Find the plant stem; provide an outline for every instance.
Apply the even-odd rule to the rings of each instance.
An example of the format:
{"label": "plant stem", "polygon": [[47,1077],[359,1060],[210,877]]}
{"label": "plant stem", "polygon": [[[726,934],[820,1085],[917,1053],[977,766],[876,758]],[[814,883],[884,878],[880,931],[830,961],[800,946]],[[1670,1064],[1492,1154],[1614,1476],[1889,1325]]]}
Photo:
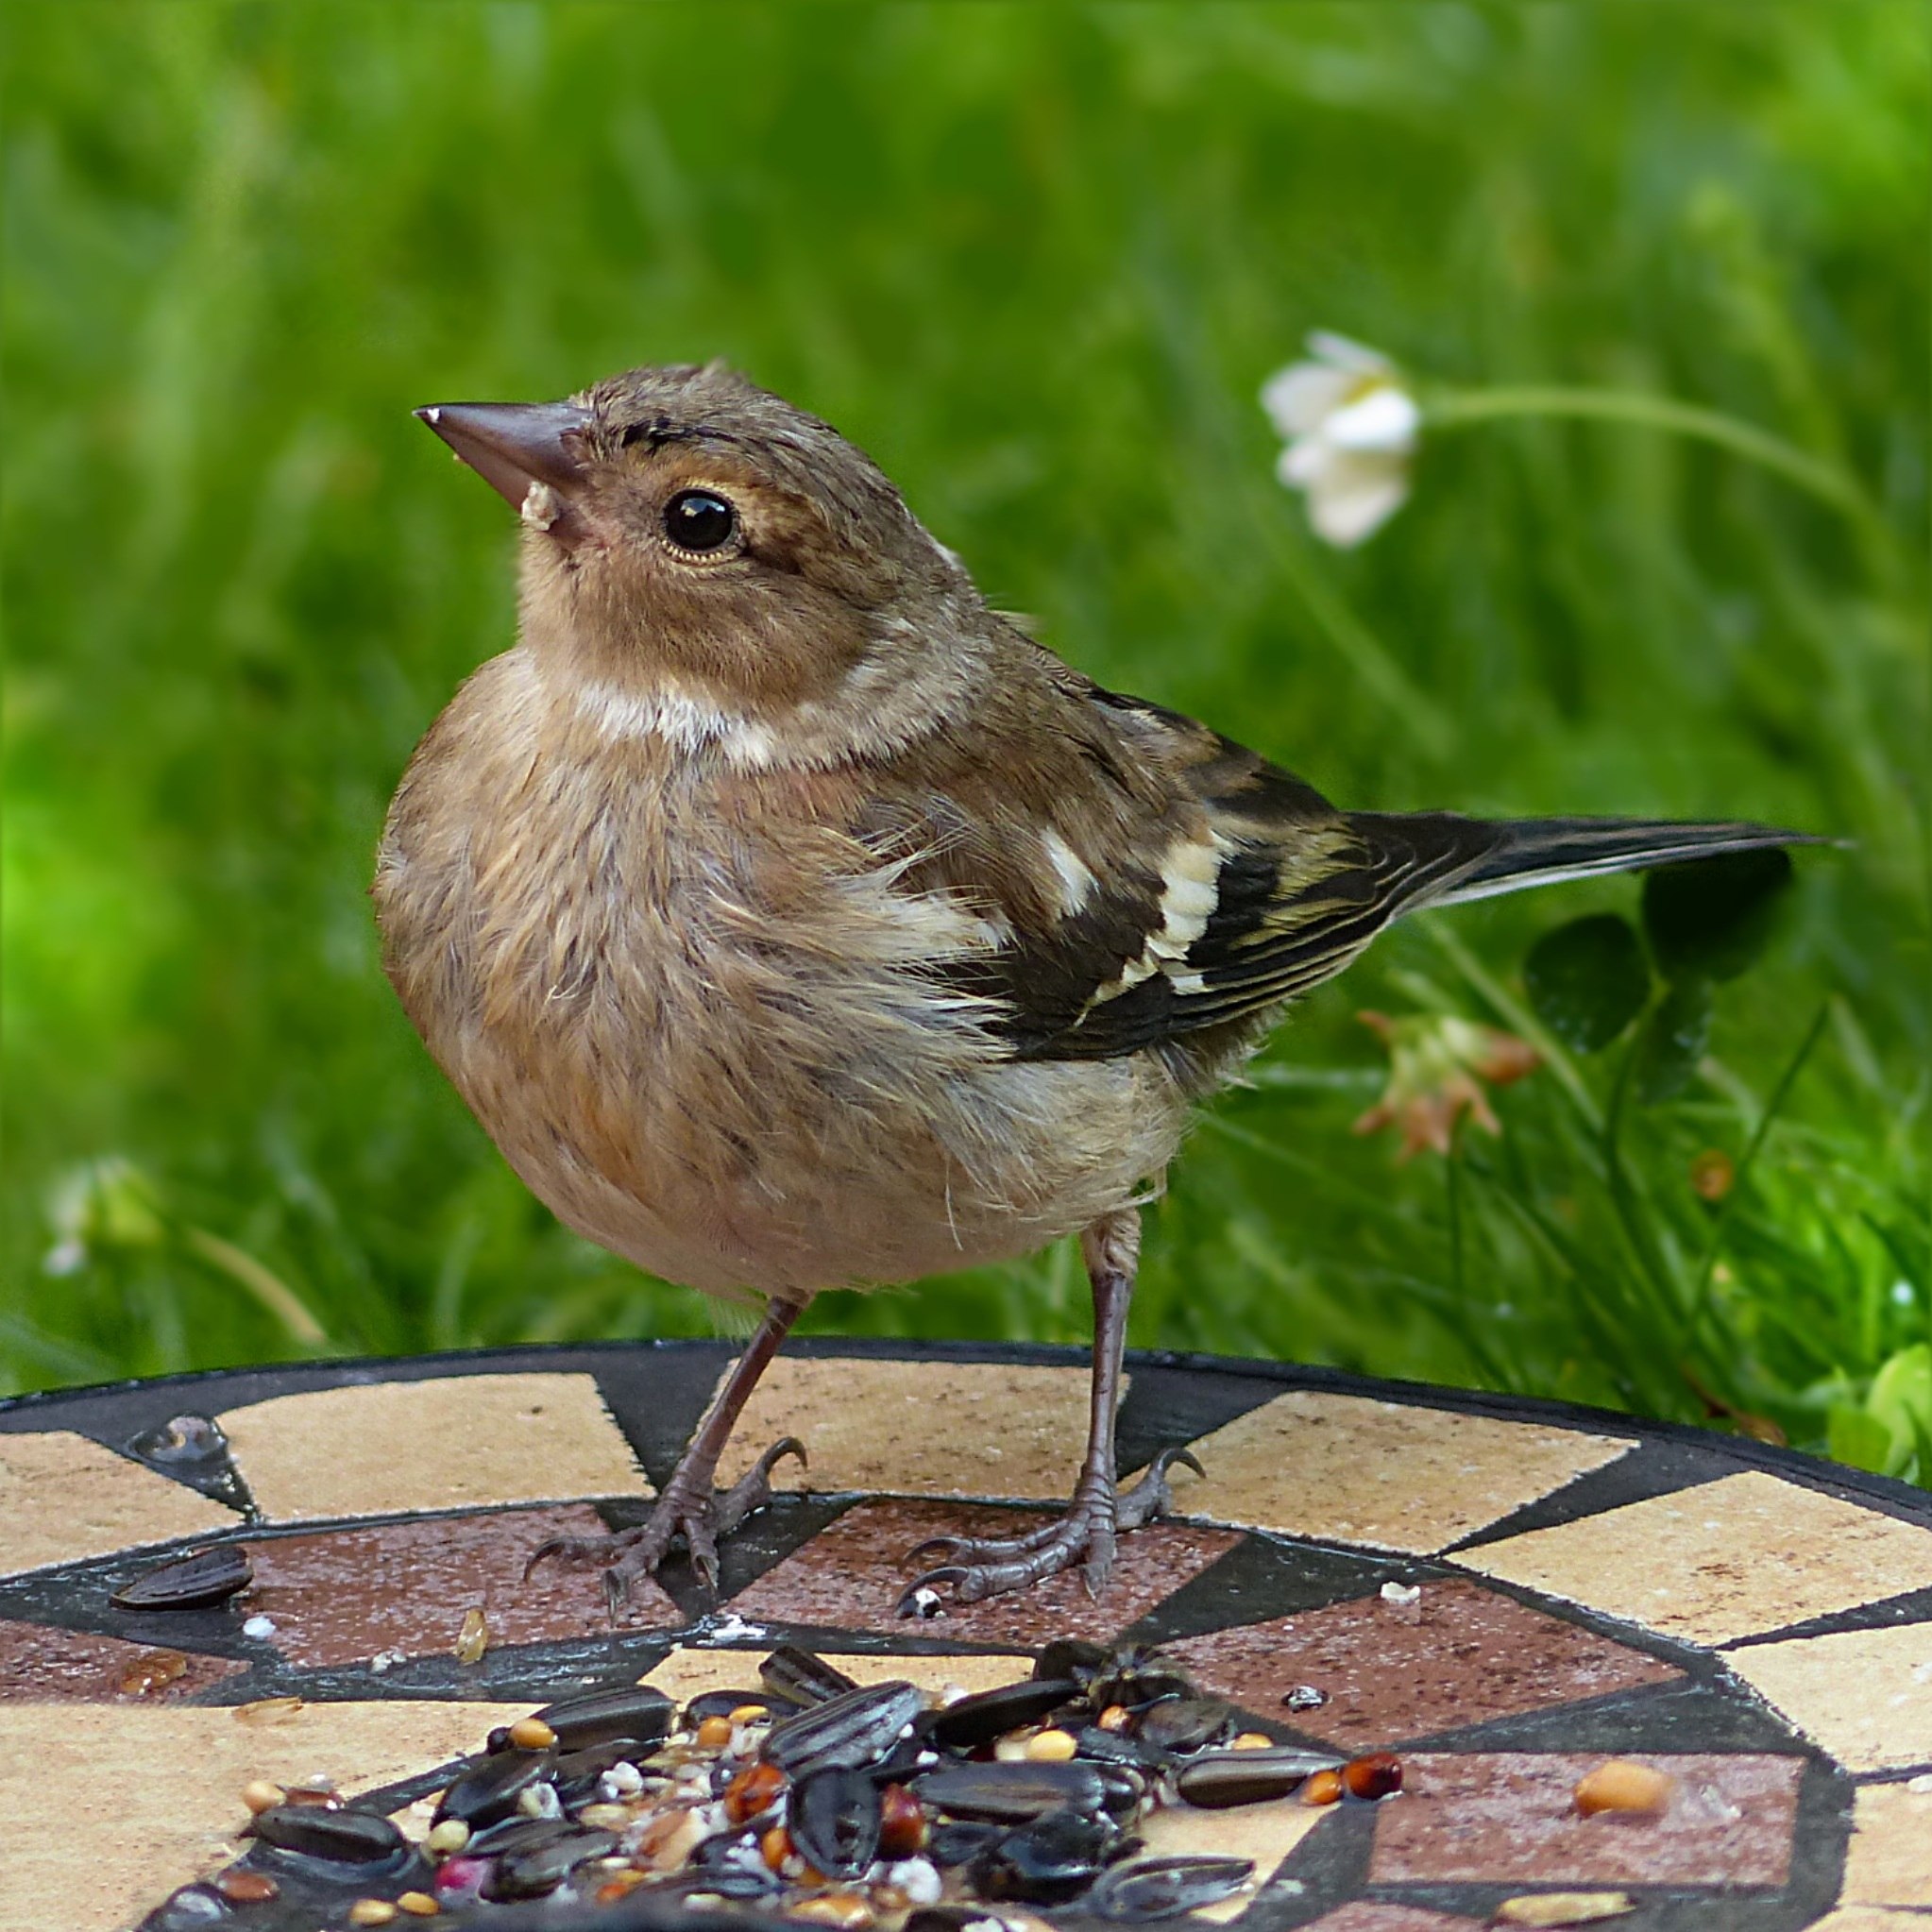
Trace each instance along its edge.
{"label": "plant stem", "polygon": [[1656,429],[1708,442],[1772,471],[1861,523],[1878,522],[1877,511],[1857,481],[1842,467],[1811,455],[1766,431],[1720,412],[1645,392],[1554,386],[1522,386],[1453,393],[1430,401],[1424,414],[1429,424],[1441,429],[1510,416],[1562,416],[1610,420]]}
{"label": "plant stem", "polygon": [[1768,1099],[1714,1222],[1701,1266],[1686,1332],[1686,1343],[1694,1347],[1699,1330],[1711,1305],[1715,1271],[1732,1214],[1771,1127],[1825,1026],[1830,1011],[1829,1004],[1822,1005]]}
{"label": "plant stem", "polygon": [[329,1343],[326,1331],[285,1282],[248,1254],[206,1229],[191,1226],[181,1229],[184,1244],[204,1262],[232,1279],[280,1321],[296,1340],[305,1346],[323,1347]]}

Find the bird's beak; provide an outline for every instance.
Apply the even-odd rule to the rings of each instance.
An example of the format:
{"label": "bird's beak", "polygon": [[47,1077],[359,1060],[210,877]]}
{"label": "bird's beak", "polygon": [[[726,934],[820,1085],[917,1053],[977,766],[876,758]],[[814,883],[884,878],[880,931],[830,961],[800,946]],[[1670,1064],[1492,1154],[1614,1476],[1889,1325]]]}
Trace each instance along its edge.
{"label": "bird's beak", "polygon": [[415,414],[530,522],[544,530],[566,518],[586,478],[582,437],[590,421],[589,413],[573,402],[539,404],[453,403],[418,408]]}

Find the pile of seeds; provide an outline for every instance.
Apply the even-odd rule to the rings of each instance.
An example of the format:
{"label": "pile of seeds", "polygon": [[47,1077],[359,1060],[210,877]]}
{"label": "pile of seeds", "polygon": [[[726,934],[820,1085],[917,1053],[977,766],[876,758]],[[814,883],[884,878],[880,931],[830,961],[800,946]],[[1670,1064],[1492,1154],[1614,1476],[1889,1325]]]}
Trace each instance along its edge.
{"label": "pile of seeds", "polygon": [[[1244,1731],[1232,1706],[1200,1693],[1175,1662],[1153,1651],[1059,1639],[1042,1651],[1031,1678],[981,1693],[931,1696],[904,1680],[860,1686],[822,1659],[788,1645],[763,1659],[756,1686],[701,1694],[681,1708],[649,1684],[573,1697],[489,1737],[487,1752],[440,1794],[423,1847],[413,1848],[388,1819],[313,1794],[250,1788],[257,1849],[234,1877],[326,1874],[361,1893],[330,1907],[329,1924],[381,1925],[418,1917],[507,1928],[517,1901],[632,1907],[663,1916],[693,1910],[828,1926],[843,1932],[948,1932],[1002,1907],[1075,1906],[1083,1914],[1128,1924],[1163,1918],[1234,1896],[1255,1876],[1246,1858],[1145,1856],[1135,1827],[1159,1806],[1223,1808],[1284,1799],[1318,1804],[1381,1798],[1400,1788],[1401,1766],[1386,1753],[1345,1762]],[[533,1924],[568,1922],[551,1906]]]}

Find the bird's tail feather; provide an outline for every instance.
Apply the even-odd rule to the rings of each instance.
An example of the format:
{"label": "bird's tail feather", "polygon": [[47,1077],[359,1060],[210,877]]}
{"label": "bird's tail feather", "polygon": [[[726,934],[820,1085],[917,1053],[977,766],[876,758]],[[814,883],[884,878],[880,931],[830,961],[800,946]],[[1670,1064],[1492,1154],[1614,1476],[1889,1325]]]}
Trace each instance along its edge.
{"label": "bird's tail feather", "polygon": [[1814,835],[1749,823],[1685,822],[1585,818],[1483,821],[1449,813],[1351,814],[1351,823],[1378,852],[1413,854],[1401,911],[1460,904],[1537,886],[1737,853],[1833,842]]}

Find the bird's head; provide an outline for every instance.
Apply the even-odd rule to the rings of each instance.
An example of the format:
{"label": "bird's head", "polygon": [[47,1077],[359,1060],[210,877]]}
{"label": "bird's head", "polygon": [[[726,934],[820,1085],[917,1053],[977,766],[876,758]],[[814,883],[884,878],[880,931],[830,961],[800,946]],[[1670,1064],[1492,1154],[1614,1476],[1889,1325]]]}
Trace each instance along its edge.
{"label": "bird's head", "polygon": [[605,709],[687,719],[713,713],[773,732],[794,718],[801,748],[827,718],[919,678],[933,631],[958,630],[982,608],[962,566],[926,533],[877,466],[828,425],[716,364],[636,368],[554,404],[438,404],[415,414],[518,511],[525,529],[522,574],[523,636],[552,674],[615,699]]}

